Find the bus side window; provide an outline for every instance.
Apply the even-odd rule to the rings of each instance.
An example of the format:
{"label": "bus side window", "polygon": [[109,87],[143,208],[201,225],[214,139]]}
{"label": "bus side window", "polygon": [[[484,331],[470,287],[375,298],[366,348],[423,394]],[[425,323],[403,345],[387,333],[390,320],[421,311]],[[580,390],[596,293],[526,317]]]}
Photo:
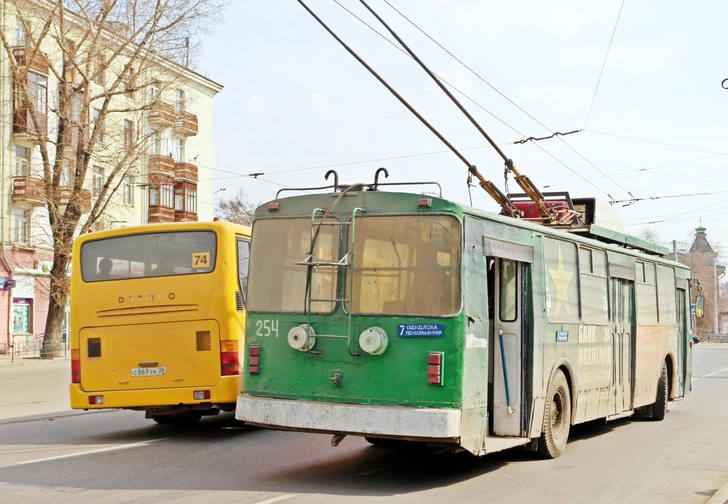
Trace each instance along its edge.
{"label": "bus side window", "polygon": [[238,237],[237,243],[238,265],[239,284],[243,297],[244,302],[247,302],[247,295],[248,275],[250,252],[250,241]]}

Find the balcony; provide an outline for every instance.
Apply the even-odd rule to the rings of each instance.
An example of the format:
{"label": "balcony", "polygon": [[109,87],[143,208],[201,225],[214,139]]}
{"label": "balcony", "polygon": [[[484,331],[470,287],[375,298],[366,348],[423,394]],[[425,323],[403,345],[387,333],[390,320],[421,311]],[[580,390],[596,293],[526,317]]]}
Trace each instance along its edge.
{"label": "balcony", "polygon": [[175,126],[175,133],[185,136],[192,136],[197,135],[198,131],[198,120],[197,116],[188,112],[182,112],[177,115]]}
{"label": "balcony", "polygon": [[38,143],[47,136],[47,127],[48,119],[46,114],[35,113],[38,121],[38,129],[34,126],[30,111],[24,107],[14,109],[13,114],[13,136],[16,141],[22,141],[30,143]]}
{"label": "balcony", "polygon": [[174,210],[174,222],[194,222],[198,221],[198,217],[196,213],[191,212],[183,210]]}
{"label": "balcony", "polygon": [[35,206],[44,205],[46,202],[44,180],[25,176],[13,177],[12,200],[14,202],[23,202],[30,203]]}
{"label": "balcony", "polygon": [[[86,189],[81,189],[80,196],[80,205],[82,213],[87,213],[91,211],[91,191]],[[69,203],[73,190],[73,188],[69,186],[60,186],[59,202],[59,206],[65,206]]]}
{"label": "balcony", "polygon": [[175,181],[181,181],[194,182],[194,183],[198,182],[198,170],[197,166],[189,163],[175,163]]}
{"label": "balcony", "polygon": [[49,70],[49,64],[45,55],[41,51],[35,51],[35,55],[30,47],[24,46],[17,46],[12,48],[13,55],[17,62],[18,66],[22,67],[27,66],[29,70],[33,70],[48,76]]}
{"label": "balcony", "polygon": [[151,106],[149,113],[149,123],[154,126],[159,127],[164,127],[173,126],[177,120],[177,116],[174,107],[166,102],[158,101]]}
{"label": "balcony", "polygon": [[148,223],[175,222],[175,210],[171,207],[159,205],[155,205],[149,204],[149,212]]}
{"label": "balcony", "polygon": [[176,169],[174,159],[168,156],[156,155],[149,155],[148,169],[149,175],[158,174],[172,178],[174,178]]}

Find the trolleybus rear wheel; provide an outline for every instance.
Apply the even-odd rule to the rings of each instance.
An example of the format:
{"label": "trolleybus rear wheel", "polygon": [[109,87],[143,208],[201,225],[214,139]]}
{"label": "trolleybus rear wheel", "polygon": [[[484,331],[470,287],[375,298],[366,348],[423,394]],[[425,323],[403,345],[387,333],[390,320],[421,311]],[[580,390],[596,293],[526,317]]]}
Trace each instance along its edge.
{"label": "trolleybus rear wheel", "polygon": [[661,375],[657,385],[656,401],[652,406],[652,413],[651,417],[653,420],[660,421],[664,419],[667,413],[668,393],[668,383],[667,368],[665,363],[663,363]]}
{"label": "trolleybus rear wheel", "polygon": [[545,406],[543,430],[538,445],[538,451],[541,456],[552,459],[559,457],[566,447],[570,428],[571,408],[570,394],[567,380],[562,370],[558,369],[551,378],[548,389]]}

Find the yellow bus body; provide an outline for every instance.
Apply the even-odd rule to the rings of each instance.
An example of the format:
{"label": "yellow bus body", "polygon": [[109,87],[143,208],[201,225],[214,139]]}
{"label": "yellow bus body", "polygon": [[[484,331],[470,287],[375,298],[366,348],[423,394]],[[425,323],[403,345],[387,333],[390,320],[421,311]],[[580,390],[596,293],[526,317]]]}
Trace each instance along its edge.
{"label": "yellow bus body", "polygon": [[[214,414],[221,410],[234,410],[236,399],[242,388],[245,313],[243,304],[247,263],[241,247],[249,250],[250,228],[222,222],[154,224],[80,235],[74,244],[70,304],[70,344],[72,359],[71,408],[78,409],[122,408],[148,411],[146,416],[157,419],[188,414]],[[161,236],[170,243],[159,253],[168,257],[175,256],[178,265],[171,276],[150,276],[161,270],[164,258],[155,256],[155,247],[148,246]],[[96,264],[104,260],[93,255],[105,247],[119,273],[102,279],[96,271]],[[171,237],[206,238],[197,250],[194,239],[182,245],[173,245]],[[237,363],[237,372],[226,375],[222,361]],[[195,269],[191,264],[197,261],[214,264],[214,268]],[[145,245],[148,250],[136,250],[139,244]],[[208,250],[213,242],[215,251]]]}

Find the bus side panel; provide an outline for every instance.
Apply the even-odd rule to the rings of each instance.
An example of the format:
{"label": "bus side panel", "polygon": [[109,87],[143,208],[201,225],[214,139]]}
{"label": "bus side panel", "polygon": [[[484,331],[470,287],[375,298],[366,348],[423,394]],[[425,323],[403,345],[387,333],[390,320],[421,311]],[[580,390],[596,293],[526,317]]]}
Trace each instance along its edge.
{"label": "bus side panel", "polygon": [[658,358],[659,343],[661,328],[658,326],[639,326],[638,324],[636,338],[635,368],[634,407],[637,408],[655,403],[656,393],[657,379],[661,370],[657,370],[657,361],[664,355],[660,352]]}

